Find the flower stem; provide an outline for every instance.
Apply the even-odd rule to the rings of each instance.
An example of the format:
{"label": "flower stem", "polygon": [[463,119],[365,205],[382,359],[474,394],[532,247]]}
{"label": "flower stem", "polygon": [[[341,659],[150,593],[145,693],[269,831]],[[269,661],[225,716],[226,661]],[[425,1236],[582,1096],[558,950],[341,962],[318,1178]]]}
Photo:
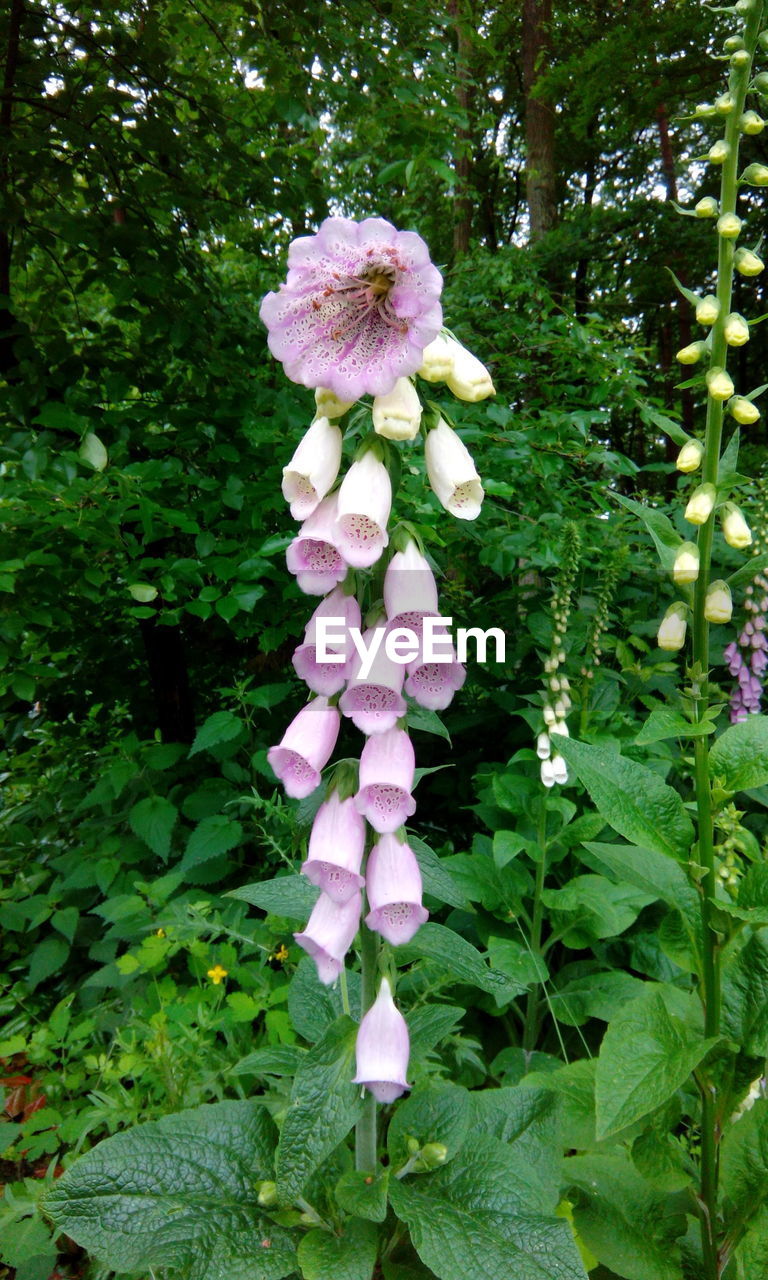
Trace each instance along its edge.
{"label": "flower stem", "polygon": [[[698,861],[705,871],[701,883],[701,980],[707,1038],[720,1034],[721,982],[719,944],[712,921],[716,884],[713,817],[709,773],[707,736],[695,739],[695,788],[698,818]],[[706,1280],[718,1280],[719,1271],[716,1233],[719,1135],[716,1092],[707,1082],[702,1094],[701,1161],[701,1185],[700,1189],[702,1244]],[[740,133],[739,123],[743,110],[764,5],[757,1],[749,14],[744,33],[744,43],[751,56],[747,67],[731,70],[729,89],[735,103],[726,121],[725,134],[728,150],[721,177],[720,215],[735,213]],[[705,615],[705,603],[710,580],[715,517],[714,510],[699,532],[700,567],[694,597],[692,682],[697,722],[705,719],[709,705],[709,627]],[[717,294],[720,310],[712,331],[710,367],[726,368],[728,349],[725,337],[725,320],[731,310],[735,241],[719,236]],[[708,396],[702,482],[717,485],[723,432],[723,403]]]}
{"label": "flower stem", "polygon": [[[355,1136],[356,1168],[358,1172],[374,1173],[377,1168],[377,1123],[376,1100],[371,1092],[366,1090],[362,1114],[356,1125]],[[371,930],[361,923],[361,1016],[364,1016],[375,1000],[378,953],[378,936]]]}

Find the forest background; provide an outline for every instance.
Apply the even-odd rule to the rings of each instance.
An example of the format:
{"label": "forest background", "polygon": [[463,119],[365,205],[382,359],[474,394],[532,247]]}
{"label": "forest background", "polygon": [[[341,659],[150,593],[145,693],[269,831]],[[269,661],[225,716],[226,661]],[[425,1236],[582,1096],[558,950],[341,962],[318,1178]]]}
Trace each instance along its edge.
{"label": "forest background", "polygon": [[[453,331],[491,367],[498,394],[488,405],[459,405],[454,413],[484,478],[487,500],[477,523],[449,522],[406,474],[411,506],[439,549],[442,601],[460,625],[502,625],[509,636],[505,664],[475,665],[449,714],[417,724],[420,833],[433,852],[433,913],[480,943],[503,936],[495,967],[535,987],[509,897],[525,893],[517,820],[541,787],[532,745],[540,715],[543,659],[551,646],[553,581],[565,560],[573,595],[565,669],[578,693],[572,731],[593,741],[627,742],[675,683],[676,662],[654,645],[658,620],[671,598],[643,529],[611,495],[642,497],[671,512],[678,483],[668,418],[693,431],[700,422],[701,387],[684,387],[674,352],[692,340],[690,310],[671,277],[700,289],[714,271],[711,228],[676,211],[716,191],[702,158],[710,144],[695,104],[720,92],[722,33],[705,5],[677,0],[556,0],[345,3],[158,0],[143,5],[9,3],[0,17],[0,395],[3,409],[0,602],[2,1032],[5,1267],[20,1280],[48,1280],[57,1252],[33,1204],[72,1154],[129,1125],[205,1101],[245,1096],[260,1079],[246,1058],[259,1046],[293,1047],[303,1034],[294,918],[283,901],[225,895],[298,865],[311,811],[280,796],[265,755],[304,698],[290,665],[306,612],[283,564],[292,526],[280,493],[281,471],[313,413],[312,393],[288,383],[267,350],[258,301],[284,277],[287,244],[331,214],[379,215],[422,234],[445,277],[444,308]],[[636,899],[559,900],[546,1009],[524,1025],[485,996],[445,1036],[430,1069],[472,1089],[519,1077],[521,1054],[595,1042],[638,976],[668,980],[680,953]],[[757,857],[766,822],[759,794],[747,817],[733,810],[728,857]],[[742,385],[762,383],[768,338],[758,325],[734,364]],[[579,981],[596,966],[617,976],[598,1000],[579,996]],[[763,465],[765,426],[744,432],[743,454],[753,474]],[[662,738],[633,753],[665,775],[673,747]],[[761,192],[743,193],[755,239],[766,226]],[[574,782],[553,801],[569,823],[584,792]],[[65,1242],[59,1275],[80,1274],[82,1253]],[[738,283],[757,292],[751,314],[768,311],[764,280]],[[768,164],[767,143],[753,137],[748,159]],[[760,532],[759,491],[743,506]]]}

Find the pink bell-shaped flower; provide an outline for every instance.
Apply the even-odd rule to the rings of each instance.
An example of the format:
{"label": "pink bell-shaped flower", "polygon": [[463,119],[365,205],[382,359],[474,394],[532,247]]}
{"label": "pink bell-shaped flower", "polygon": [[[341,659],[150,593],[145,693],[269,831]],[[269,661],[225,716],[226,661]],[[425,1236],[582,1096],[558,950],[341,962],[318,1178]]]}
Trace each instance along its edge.
{"label": "pink bell-shaped flower", "polygon": [[267,754],[268,761],[276,775],[283,783],[287,795],[299,799],[309,796],[320,783],[320,772],[326,765],[335,747],[340,725],[340,717],[337,708],[329,706],[326,697],[319,697],[302,708],[286,730],[280,743],[270,748]]}
{"label": "pink bell-shaped flower", "polygon": [[390,561],[384,577],[383,594],[386,613],[390,628],[409,628],[419,635],[423,620],[427,615],[439,616],[438,593],[436,581],[425,557],[421,554],[415,541],[409,541],[405,551],[396,553]]}
{"label": "pink bell-shaped flower", "polygon": [[384,834],[370,852],[366,870],[366,891],[370,908],[366,923],[370,929],[381,934],[386,940],[394,945],[407,943],[428,918],[428,913],[422,904],[422,882],[418,863],[410,847],[391,834]]}
{"label": "pink bell-shaped flower", "polygon": [[415,813],[416,805],[411,793],[415,769],[414,751],[408,733],[394,727],[384,733],[373,735],[367,739],[361,755],[359,770],[360,789],[354,799],[356,807],[378,833],[392,833]]}
{"label": "pink bell-shaped flower", "polygon": [[325,985],[331,985],[339,977],[345,956],[350,947],[358,929],[362,903],[362,896],[359,890],[341,905],[322,892],[319,897],[303,932],[294,933],[294,939],[315,961],[319,980]]}
{"label": "pink bell-shaped flower", "polygon": [[426,466],[429,482],[441,505],[458,519],[473,520],[479,515],[484,495],[484,491],[471,455],[457,433],[441,418],[436,426],[428,432],[425,447]]}
{"label": "pink bell-shaped flower", "polygon": [[286,551],[287,570],[296,576],[299,588],[308,595],[323,595],[330,591],[346,576],[347,566],[335,543],[334,527],[337,511],[337,495],[331,495],[323,500],[306,520]]}
{"label": "pink bell-shaped flower", "polygon": [[361,1021],[356,1042],[356,1073],[353,1083],[366,1086],[380,1103],[390,1103],[411,1087],[406,1080],[410,1048],[408,1028],[405,1019],[395,1006],[388,979],[382,978],[377,998]]}
{"label": "pink bell-shaped flower", "polygon": [[310,834],[307,858],[301,868],[303,874],[337,904],[345,903],[363,888],[364,879],[360,873],[365,841],[365,823],[352,797],[342,800],[335,789],[328,799],[317,811]]}
{"label": "pink bell-shaped flower", "polygon": [[331,488],[338,474],[342,450],[342,435],[338,426],[332,425],[328,418],[321,416],[312,423],[299,444],[289,464],[283,468],[282,493],[290,505],[291,515],[298,520],[304,520],[312,514]]}
{"label": "pink bell-shaped flower", "polygon": [[[337,587],[321,603],[313,614],[305,630],[304,641],[294,652],[292,661],[296,672],[312,691],[329,697],[343,690],[349,676],[355,651],[349,629],[353,627],[360,628],[361,622],[360,608],[354,596],[346,595],[341,587]],[[343,657],[343,662],[323,661],[318,657],[318,630],[324,632],[327,625],[327,631],[321,651]],[[323,623],[322,619],[334,619],[338,622],[333,625]]]}
{"label": "pink bell-shaped flower", "polygon": [[463,685],[466,678],[466,669],[458,661],[446,630],[442,626],[434,630],[435,653],[440,654],[443,660],[433,660],[428,647],[429,641],[422,636],[419,655],[407,665],[408,678],[405,683],[405,690],[419,705],[434,711],[446,710],[456,693]]}
{"label": "pink bell-shaped flower", "polygon": [[[356,661],[352,677],[339,702],[340,709],[366,735],[383,733],[394,727],[398,718],[405,715],[407,706],[401,692],[405,676],[405,667],[386,656],[383,634],[377,638],[381,641],[366,675],[362,675],[364,659]],[[374,629],[370,628],[363,636],[363,641],[369,648],[374,642]]]}
{"label": "pink bell-shaped flower", "polygon": [[388,543],[387,524],[391,510],[392,492],[388,471],[370,448],[349,469],[338,491],[338,512],[333,535],[335,544],[347,563],[356,568],[366,568],[375,563]]}

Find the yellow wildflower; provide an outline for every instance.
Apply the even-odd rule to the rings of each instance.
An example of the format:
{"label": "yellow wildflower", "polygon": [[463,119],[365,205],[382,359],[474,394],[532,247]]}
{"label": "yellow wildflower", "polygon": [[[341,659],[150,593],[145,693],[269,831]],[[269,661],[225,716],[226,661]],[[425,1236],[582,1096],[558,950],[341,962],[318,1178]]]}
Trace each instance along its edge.
{"label": "yellow wildflower", "polygon": [[228,974],[227,970],[217,963],[214,968],[208,970],[207,975],[211,980],[214,985],[219,985]]}

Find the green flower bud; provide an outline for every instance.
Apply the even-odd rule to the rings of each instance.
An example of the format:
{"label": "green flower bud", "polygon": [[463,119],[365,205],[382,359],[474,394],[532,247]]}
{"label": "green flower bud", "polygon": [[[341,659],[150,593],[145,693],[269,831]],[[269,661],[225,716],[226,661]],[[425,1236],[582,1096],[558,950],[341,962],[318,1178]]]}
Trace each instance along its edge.
{"label": "green flower bud", "polygon": [[698,525],[704,525],[711,515],[716,499],[716,489],[713,483],[706,483],[699,486],[690,497],[683,517],[690,523]]}
{"label": "green flower bud", "polygon": [[730,150],[729,144],[724,138],[715,142],[708,152],[708,158],[711,163],[716,164],[723,164],[727,160]]}
{"label": "green flower bud", "polygon": [[678,601],[669,607],[659,627],[657,635],[657,643],[660,648],[667,651],[678,651],[684,646],[686,634],[688,609],[684,602]]}
{"label": "green flower bud", "polygon": [[420,1145],[417,1139],[410,1137],[407,1140],[407,1149],[409,1156],[417,1155],[420,1151]]}
{"label": "green flower bud", "polygon": [[727,92],[718,97],[715,102],[715,109],[717,114],[725,116],[731,113],[735,105],[735,100],[731,94]]}
{"label": "green flower bud", "polygon": [[768,28],[760,33],[758,38],[758,42],[763,51],[768,51]]}
{"label": "green flower bud", "polygon": [[706,326],[710,326],[714,324],[718,318],[720,311],[720,304],[716,297],[710,294],[699,300],[696,308],[695,317],[698,323]]}
{"label": "green flower bud", "polygon": [[751,163],[741,174],[740,181],[753,186],[761,187],[768,186],[768,167],[758,163]]}
{"label": "green flower bud", "polygon": [[433,1169],[444,1163],[448,1154],[448,1148],[442,1143],[432,1142],[427,1144],[421,1149],[420,1156],[420,1160],[427,1169]]}
{"label": "green flower bud", "polygon": [[734,386],[730,375],[723,369],[714,365],[706,374],[706,380],[709,394],[712,399],[718,401],[730,400],[734,393]]}
{"label": "green flower bud", "polygon": [[762,72],[755,76],[751,87],[759,93],[764,96],[768,93],[768,72]]}
{"label": "green flower bud", "polygon": [[765,122],[761,116],[753,110],[749,110],[742,115],[740,119],[740,128],[743,133],[752,136],[759,134],[765,126]]}
{"label": "green flower bud", "polygon": [[736,239],[740,233],[742,225],[742,220],[734,213],[728,213],[720,216],[717,223],[717,229],[718,233],[722,238],[729,239]]}
{"label": "green flower bud", "polygon": [[273,1181],[263,1181],[257,1185],[258,1189],[257,1196],[258,1204],[263,1208],[270,1208],[275,1206],[278,1202],[276,1183]]}
{"label": "green flower bud", "polygon": [[706,594],[704,609],[704,616],[709,622],[722,624],[727,623],[731,620],[733,608],[730,589],[724,580],[716,580],[710,584]]}
{"label": "green flower bud", "polygon": [[746,397],[736,396],[728,403],[728,410],[735,420],[742,425],[752,425],[759,419],[760,413],[756,405]]}
{"label": "green flower bud", "polygon": [[734,257],[734,265],[736,270],[742,275],[746,277],[751,277],[756,276],[761,273],[764,268],[764,263],[760,257],[754,252],[742,247],[736,250]]}
{"label": "green flower bud", "polygon": [[701,103],[696,106],[694,114],[697,118],[710,119],[716,115],[716,109],[713,103]]}
{"label": "green flower bud", "polygon": [[724,42],[724,51],[730,54],[744,48],[744,43],[743,38],[737,35],[734,35],[727,38]]}
{"label": "green flower bud", "polygon": [[688,345],[677,352],[676,358],[681,364],[688,365],[696,364],[700,360],[706,349],[706,344],[702,341],[697,341]]}
{"label": "green flower bud", "polygon": [[719,202],[713,197],[705,197],[698,201],[694,208],[695,215],[700,218],[709,218],[716,217],[719,212]]}
{"label": "green flower bud", "polygon": [[729,346],[739,347],[746,344],[749,340],[750,335],[749,331],[749,327],[743,316],[735,312],[731,312],[726,318],[724,326],[724,334],[726,342]]}
{"label": "green flower bud", "polygon": [[672,575],[674,582],[678,585],[693,583],[698,579],[700,564],[700,553],[696,544],[687,540],[681,544],[677,552],[673,566]]}
{"label": "green flower bud", "polygon": [[743,49],[733,53],[730,58],[730,66],[736,70],[742,70],[750,65],[751,60],[751,56],[747,50]]}
{"label": "green flower bud", "polygon": [[739,550],[745,549],[752,544],[753,539],[751,531],[739,507],[731,502],[726,502],[720,510],[723,534],[728,545]]}
{"label": "green flower bud", "polygon": [[751,13],[754,7],[754,0],[736,0],[736,3],[734,7],[736,13],[742,16],[746,16]]}
{"label": "green flower bud", "polygon": [[676,466],[678,470],[686,474],[696,471],[701,464],[704,454],[704,447],[702,443],[695,439],[689,439],[682,448],[676,461]]}

